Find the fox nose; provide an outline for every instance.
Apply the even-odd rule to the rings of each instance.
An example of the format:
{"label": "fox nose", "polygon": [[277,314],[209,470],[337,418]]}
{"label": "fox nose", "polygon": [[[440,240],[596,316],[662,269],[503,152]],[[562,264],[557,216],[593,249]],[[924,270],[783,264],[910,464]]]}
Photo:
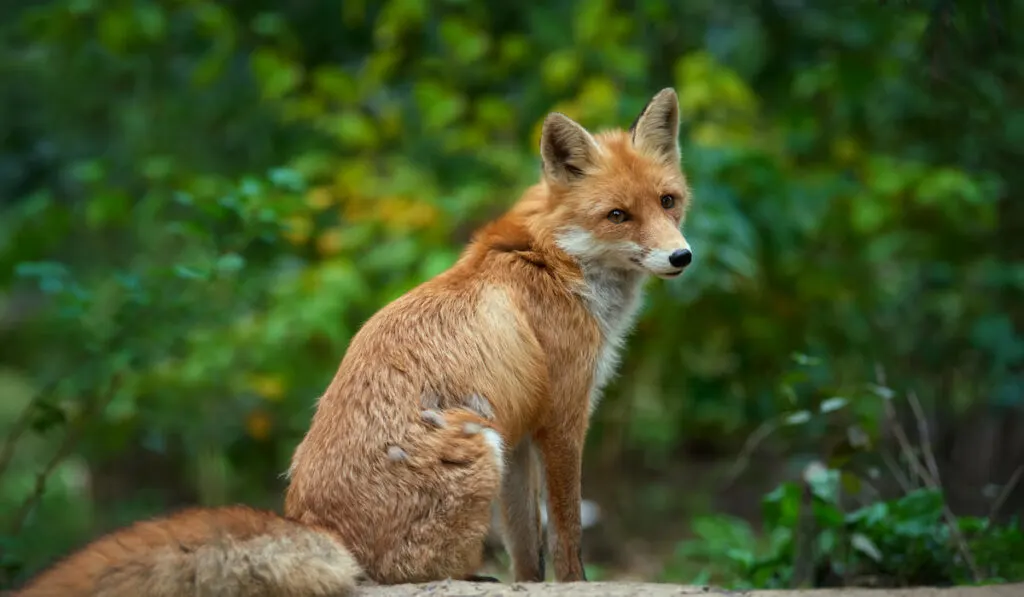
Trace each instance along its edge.
{"label": "fox nose", "polygon": [[673,252],[669,257],[669,262],[673,267],[682,268],[688,266],[692,261],[692,253],[690,249],[680,249]]}

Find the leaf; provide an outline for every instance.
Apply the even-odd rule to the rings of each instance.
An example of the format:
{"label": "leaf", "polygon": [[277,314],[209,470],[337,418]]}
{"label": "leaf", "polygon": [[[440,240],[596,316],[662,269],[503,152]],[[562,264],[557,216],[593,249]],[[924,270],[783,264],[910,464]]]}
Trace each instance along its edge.
{"label": "leaf", "polygon": [[875,384],[870,384],[869,389],[877,396],[886,400],[891,400],[895,397],[895,393],[892,389]]}
{"label": "leaf", "polygon": [[840,478],[841,480],[841,487],[846,494],[855,495],[861,491],[863,483],[862,479],[855,474],[848,471],[842,471]]}
{"label": "leaf", "polygon": [[220,272],[229,274],[239,272],[244,266],[246,260],[236,253],[227,253],[218,258],[217,264],[217,268]]}
{"label": "leaf", "polygon": [[65,424],[68,420],[63,410],[56,406],[44,401],[39,401],[34,404],[31,422],[31,428],[38,433],[44,433],[55,427]]}
{"label": "leaf", "polygon": [[855,533],[851,535],[851,546],[856,550],[866,555],[873,560],[877,562],[881,562],[883,557],[882,553],[875,543],[868,537],[862,533]]}
{"label": "leaf", "polygon": [[785,424],[790,425],[798,425],[806,423],[811,420],[812,416],[809,410],[801,410],[787,415],[784,419]]}
{"label": "leaf", "polygon": [[821,402],[819,409],[821,413],[830,413],[841,409],[846,406],[849,402],[846,398],[838,397],[832,397]]}
{"label": "leaf", "polygon": [[791,355],[792,360],[801,366],[810,367],[820,365],[822,361],[820,358],[797,352]]}
{"label": "leaf", "polygon": [[178,277],[186,279],[203,279],[207,278],[207,273],[193,267],[182,265],[176,265],[174,268],[174,272]]}
{"label": "leaf", "polygon": [[853,524],[862,523],[873,525],[885,521],[889,515],[888,505],[884,502],[876,502],[847,514],[846,521]]}
{"label": "leaf", "polygon": [[839,480],[839,471],[830,469],[819,462],[812,462],[805,469],[803,475],[804,480],[810,487],[813,493],[821,499],[829,503],[835,503],[838,496]]}
{"label": "leaf", "polygon": [[768,531],[772,532],[777,528],[791,527],[795,525],[800,511],[801,489],[796,483],[783,483],[762,499],[762,510],[765,526]]}
{"label": "leaf", "polygon": [[711,575],[708,569],[702,568],[698,574],[693,578],[690,584],[694,586],[706,586],[710,579]]}
{"label": "leaf", "polygon": [[817,536],[817,546],[818,554],[827,558],[832,556],[837,543],[837,535],[835,530],[831,529],[825,529]]}
{"label": "leaf", "polygon": [[268,173],[268,177],[272,184],[292,191],[299,192],[305,190],[306,184],[302,174],[295,170],[281,167],[283,168],[273,168]]}
{"label": "leaf", "polygon": [[251,67],[259,83],[264,97],[268,99],[280,99],[292,92],[301,82],[303,75],[302,67],[267,48],[258,48],[253,54],[251,61]]}
{"label": "leaf", "polygon": [[753,533],[748,524],[742,520],[723,515],[697,517],[692,524],[693,532],[698,536],[716,546],[716,550],[724,553],[731,549],[740,548],[746,550],[755,543]]}
{"label": "leaf", "polygon": [[24,278],[35,278],[40,290],[47,294],[52,295],[60,293],[65,290],[68,273],[67,267],[60,263],[54,262],[21,262],[15,266],[15,275]]}
{"label": "leaf", "polygon": [[553,90],[565,89],[579,74],[579,60],[575,53],[569,50],[550,53],[541,64],[541,77],[546,86]]}
{"label": "leaf", "polygon": [[457,63],[469,65],[482,59],[490,47],[490,39],[486,31],[482,30],[473,23],[454,17],[447,17],[442,19],[439,31],[442,40]]}

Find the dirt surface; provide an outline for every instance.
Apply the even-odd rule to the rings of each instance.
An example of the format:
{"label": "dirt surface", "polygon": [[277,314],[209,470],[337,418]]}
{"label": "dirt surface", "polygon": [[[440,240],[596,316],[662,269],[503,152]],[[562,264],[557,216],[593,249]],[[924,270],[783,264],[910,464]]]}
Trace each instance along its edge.
{"label": "dirt surface", "polygon": [[981,587],[922,588],[906,589],[865,589],[849,588],[796,591],[729,591],[706,587],[664,584],[621,582],[555,583],[523,583],[509,584],[445,581],[415,585],[404,585],[361,587],[358,595],[368,597],[499,597],[625,597],[629,596],[660,597],[691,595],[746,597],[1001,597],[1024,597],[1024,584],[1000,585]]}

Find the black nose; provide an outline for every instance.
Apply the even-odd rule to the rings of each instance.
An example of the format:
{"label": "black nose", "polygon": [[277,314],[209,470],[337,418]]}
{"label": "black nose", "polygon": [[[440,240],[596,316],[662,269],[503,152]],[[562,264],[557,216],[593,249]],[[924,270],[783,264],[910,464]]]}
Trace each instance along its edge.
{"label": "black nose", "polygon": [[673,252],[669,257],[669,261],[671,265],[678,268],[682,268],[688,266],[692,261],[692,253],[690,249],[681,249]]}

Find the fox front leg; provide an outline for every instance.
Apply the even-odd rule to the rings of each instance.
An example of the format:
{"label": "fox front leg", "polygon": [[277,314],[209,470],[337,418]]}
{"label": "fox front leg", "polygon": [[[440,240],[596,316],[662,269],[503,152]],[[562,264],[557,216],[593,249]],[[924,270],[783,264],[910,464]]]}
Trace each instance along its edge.
{"label": "fox front leg", "polygon": [[544,430],[536,437],[544,463],[548,494],[549,530],[551,550],[556,580],[562,582],[585,581],[586,577],[582,561],[581,486],[581,476],[583,445],[582,433],[566,433],[570,429],[557,428]]}
{"label": "fox front leg", "polygon": [[505,545],[512,561],[513,578],[517,582],[543,582],[546,573],[540,505],[542,481],[537,451],[533,441],[527,437],[516,446],[509,456],[501,490],[502,519]]}

